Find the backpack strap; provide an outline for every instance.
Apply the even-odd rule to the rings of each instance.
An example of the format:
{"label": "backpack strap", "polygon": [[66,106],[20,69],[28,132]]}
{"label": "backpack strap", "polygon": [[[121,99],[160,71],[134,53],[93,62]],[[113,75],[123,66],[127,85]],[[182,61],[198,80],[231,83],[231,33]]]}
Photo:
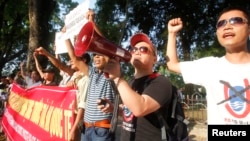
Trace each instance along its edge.
{"label": "backpack strap", "polygon": [[119,92],[114,82],[115,81],[110,81],[112,87],[115,93],[115,99],[113,112],[113,116],[112,116],[110,124],[111,126],[109,130],[110,134],[112,134],[114,136],[117,125],[119,110],[119,105],[120,97]]}
{"label": "backpack strap", "polygon": [[[156,114],[161,126],[162,126],[161,129],[162,140],[165,141],[167,141],[168,140],[167,135],[168,132],[168,134],[173,134],[173,133],[166,121],[163,116],[160,110],[156,110],[158,111],[155,111],[155,115]],[[155,72],[150,75],[149,76],[145,82],[147,83],[144,84],[144,88],[146,88],[151,80],[155,79],[156,77],[160,76],[160,74],[156,72]],[[177,100],[177,98],[175,103],[176,105]],[[167,132],[166,134],[166,130]]]}
{"label": "backpack strap", "polygon": [[[173,140],[170,138],[174,136],[174,134],[172,130],[171,130],[168,124],[164,118],[162,114],[158,109],[155,113],[156,114],[161,125],[162,125],[161,129],[162,141],[166,141],[171,140],[169,141]],[[182,120],[181,122],[179,119],[177,124],[181,124]]]}
{"label": "backpack strap", "polygon": [[185,115],[183,115],[175,114],[176,108],[180,108],[179,105],[177,107],[177,103],[179,100],[179,96],[177,90],[177,89],[173,84],[172,87],[172,91],[173,91],[177,92],[172,95],[173,96],[172,100],[173,98],[172,108],[172,112],[171,116],[172,118],[176,118],[177,120],[182,122],[187,125],[189,124],[189,122],[185,117]]}
{"label": "backpack strap", "polygon": [[172,134],[172,132],[166,121],[162,115],[160,111],[161,110],[158,110],[154,113],[156,114],[159,121],[162,126],[161,129],[162,140],[165,141],[167,141],[168,140],[166,135],[167,135],[166,131],[171,134]]}
{"label": "backpack strap", "polygon": [[[183,118],[183,115],[178,115],[178,113],[176,113],[176,110],[180,110],[177,108],[181,108],[178,106],[180,106],[178,102],[179,98],[178,100],[177,88],[173,85],[172,86],[172,99],[171,97],[172,102],[167,106],[171,106],[172,109],[169,108],[168,110],[166,109],[163,110],[167,110],[167,112],[172,112],[170,113],[166,113],[172,117],[170,118],[177,119],[177,123],[179,126],[179,128],[178,129],[174,129],[178,127],[176,127],[172,130],[167,122],[167,119],[165,119],[161,110],[162,109],[157,109],[159,110],[155,111],[155,115],[156,115],[161,126],[161,130],[162,140],[165,141],[169,141],[176,140],[176,138],[179,140],[181,140],[181,136],[183,132],[182,131],[183,128],[181,128],[183,123],[187,125],[189,122],[186,118],[185,120],[185,115]],[[149,76],[147,79],[145,85],[144,83],[144,88],[146,88],[148,86],[149,82],[161,74],[157,73],[154,73],[150,75]],[[178,135],[173,134],[177,131],[173,131],[175,130],[181,130],[176,132],[178,132]]]}
{"label": "backpack strap", "polygon": [[160,76],[160,74],[156,72],[155,72],[151,74],[150,74],[146,80],[144,84],[144,90],[149,84],[149,82],[159,76]]}

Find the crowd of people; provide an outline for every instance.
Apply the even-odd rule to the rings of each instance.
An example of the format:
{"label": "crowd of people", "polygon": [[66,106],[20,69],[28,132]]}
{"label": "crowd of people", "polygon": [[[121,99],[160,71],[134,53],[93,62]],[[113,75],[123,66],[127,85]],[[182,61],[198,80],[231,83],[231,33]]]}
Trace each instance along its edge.
{"label": "crowd of people", "polygon": [[[70,140],[93,141],[112,141],[117,140],[126,141],[137,141],[141,140],[146,141],[161,141],[161,134],[160,125],[155,112],[172,102],[170,95],[172,90],[171,81],[166,77],[161,75],[150,81],[146,88],[144,88],[147,78],[154,73],[153,67],[157,61],[157,49],[147,35],[143,33],[137,33],[130,38],[130,52],[132,56],[130,62],[134,69],[134,74],[130,81],[123,78],[120,63],[120,58],[107,56],[105,54],[93,53],[91,57],[87,52],[79,52],[75,54],[73,45],[69,39],[65,40],[70,58],[70,66],[62,63],[58,57],[52,55],[42,47],[37,48],[33,54],[36,65],[36,70],[32,70],[30,74],[23,69],[24,63],[20,63],[20,71],[15,76],[10,76],[5,78],[1,78],[1,85],[9,91],[12,82],[16,82],[25,88],[29,88],[40,85],[61,86],[73,87],[77,89],[77,107],[75,123],[70,133]],[[183,27],[183,23],[181,18],[173,18],[168,23],[168,41],[166,49],[167,64],[167,68],[171,71],[182,74],[185,83],[191,83],[204,86],[207,93],[207,99],[208,125],[213,124],[235,124],[250,123],[250,114],[243,115],[239,114],[248,106],[249,99],[247,86],[249,86],[250,59],[250,55],[247,48],[247,42],[250,35],[250,27],[249,23],[250,17],[248,11],[238,7],[231,7],[222,11],[219,16],[216,25],[216,36],[221,46],[225,48],[226,52],[224,56],[220,57],[207,57],[192,61],[179,62],[176,47],[176,40],[178,33]],[[114,109],[115,97],[118,93],[121,99],[118,111],[123,118],[120,139],[115,139],[114,135],[109,132]],[[42,70],[36,55],[45,55],[55,67],[50,66]],[[55,71],[60,70],[65,76],[59,85],[54,80]],[[233,102],[242,102],[243,107],[237,112],[229,105]],[[90,9],[86,16],[89,21],[94,23],[94,12]],[[244,90],[245,96],[235,99],[241,90]],[[96,26],[95,28],[101,36],[103,36]],[[92,58],[93,66],[89,64]]]}

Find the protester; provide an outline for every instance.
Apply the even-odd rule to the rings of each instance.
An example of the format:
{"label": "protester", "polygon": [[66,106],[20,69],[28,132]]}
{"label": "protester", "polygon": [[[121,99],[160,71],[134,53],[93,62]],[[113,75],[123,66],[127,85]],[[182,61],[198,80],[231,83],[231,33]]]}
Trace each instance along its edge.
{"label": "protester", "polygon": [[[115,59],[110,59],[109,63],[105,66],[105,70],[109,75],[110,79],[113,79],[115,83],[120,94],[121,99],[123,103],[122,111],[123,117],[122,127],[120,141],[132,141],[136,140],[151,141],[162,141],[161,130],[160,124],[156,114],[154,112],[161,108],[166,104],[170,104],[172,87],[170,81],[165,77],[161,75],[152,80],[148,82],[147,81],[150,76],[155,75],[153,71],[154,64],[157,62],[157,56],[156,49],[152,43],[147,35],[143,33],[138,33],[131,37],[130,41],[131,49],[130,51],[132,55],[130,62],[134,68],[134,78],[129,83],[121,76],[121,72],[119,62]],[[103,111],[107,110],[104,107]]]}
{"label": "protester", "polygon": [[[239,7],[229,7],[220,12],[216,25],[216,36],[221,46],[224,47],[226,52],[224,56],[220,57],[206,57],[192,61],[187,61],[179,62],[178,60],[176,48],[176,37],[179,31],[182,29],[183,25],[181,18],[174,18],[168,22],[168,41],[166,54],[167,56],[167,66],[169,70],[177,73],[181,73],[185,83],[191,83],[205,87],[207,95],[207,110],[208,116],[207,120],[208,124],[250,124],[250,115],[247,107],[250,99],[248,95],[249,91],[250,69],[250,55],[247,49],[247,42],[250,34],[249,17],[249,13],[245,10]],[[236,108],[234,105],[238,103]]]}
{"label": "protester", "polygon": [[[108,57],[103,55],[97,54],[93,54],[93,59],[94,67],[89,67],[91,66],[86,65],[82,68],[87,72],[88,72],[89,80],[86,105],[84,116],[85,133],[83,136],[82,141],[112,141],[113,137],[110,133],[109,135],[110,122],[112,115],[111,111],[107,113],[103,113],[100,109],[97,108],[99,99],[104,97],[108,99],[112,102],[114,102],[114,97],[115,95],[111,85],[110,80],[106,78],[103,72],[104,66],[107,62],[108,61]],[[95,15],[93,11],[93,10],[90,9],[86,16],[89,20],[89,21],[93,20]],[[77,55],[85,53],[83,52],[77,52]],[[95,25],[95,31],[98,31],[98,29]],[[102,33],[96,32],[100,35]],[[77,51],[76,49],[75,52]]]}
{"label": "protester", "polygon": [[74,79],[68,82],[67,85],[68,87],[73,86],[75,86],[77,89],[77,109],[76,116],[73,127],[72,128],[70,132],[70,139],[72,140],[79,139],[79,140],[82,138],[78,131],[81,131],[82,134],[84,134],[84,127],[83,123],[84,113],[86,106],[86,98],[89,80],[88,74],[88,70],[84,68],[88,67],[89,64],[91,59],[89,54],[88,53],[84,53],[82,56],[78,57],[74,54],[74,50],[73,45],[72,45],[70,40],[68,39],[65,41],[68,52],[69,55],[71,59],[70,64],[71,62],[71,68],[75,68],[77,70],[72,77],[74,78]]}
{"label": "protester", "polygon": [[9,84],[9,82],[7,78],[7,76],[1,76],[0,87],[0,89],[7,89]]}
{"label": "protester", "polygon": [[43,69],[42,68],[37,58],[38,52],[35,51],[33,54],[34,60],[35,60],[36,68],[39,73],[41,78],[43,79],[42,84],[42,85],[49,86],[58,86],[57,82],[55,80],[55,74],[57,70],[52,66],[49,66],[48,64],[47,68]]}
{"label": "protester", "polygon": [[62,75],[63,79],[60,81],[59,86],[66,86],[68,81],[72,79],[71,78],[74,73],[76,69],[74,68],[70,68],[72,67],[63,63],[57,58],[51,54],[46,50],[42,47],[38,47],[35,51],[40,55],[43,55],[47,57],[54,66],[60,70],[60,74],[64,74]]}
{"label": "protester", "polygon": [[[14,78],[14,82],[20,86],[21,87],[25,89],[26,87],[26,83],[24,78],[22,77],[21,72],[22,71],[18,71],[15,76]],[[40,84],[39,83],[39,85],[40,85]]]}
{"label": "protester", "polygon": [[88,74],[88,72],[84,72],[81,68],[83,68],[82,66],[87,64],[88,65],[90,61],[90,55],[86,53],[84,54],[80,57],[75,56],[73,46],[69,40],[66,41],[70,43],[67,43],[66,45],[70,59],[70,64],[68,67],[67,65],[62,63],[59,59],[55,57],[47,51],[42,47],[38,48],[34,51],[40,55],[44,55],[49,59],[51,63],[57,67],[60,70],[67,73],[69,77],[65,77],[65,80],[64,78],[58,86],[62,86],[73,87],[77,89],[76,93],[77,99],[77,110],[76,114],[77,114],[74,124],[70,132],[70,140],[80,140],[81,137],[80,130],[78,130],[79,124],[82,123],[81,121],[83,117],[85,105],[86,98],[86,94],[88,83],[88,77],[84,74]]}
{"label": "protester", "polygon": [[24,69],[24,64],[26,63],[22,62],[21,61],[20,66],[21,76],[23,77],[26,83],[26,88],[28,89],[32,87],[38,86],[42,84],[41,78],[39,73],[36,69],[32,70],[30,74],[26,71]]}
{"label": "protester", "polygon": [[110,122],[112,115],[111,110],[106,113],[104,113],[99,109],[97,108],[98,104],[100,104],[98,100],[104,98],[110,100],[112,104],[114,101],[115,94],[113,89],[112,88],[110,80],[105,77],[103,70],[104,66],[107,62],[108,61],[108,57],[107,56],[94,54],[93,57],[94,67],[89,67],[89,85],[87,95],[87,99],[84,117],[85,131],[85,135],[83,140],[93,141],[97,140],[108,141],[112,141],[113,137],[109,134]]}
{"label": "protester", "polygon": [[76,57],[76,58],[71,60],[71,66],[80,69],[74,73],[74,80],[71,80],[67,85],[69,86],[74,85],[77,90],[77,103],[76,110],[77,108],[76,117],[74,123],[70,132],[70,139],[73,140],[77,139],[80,140],[81,138],[81,133],[85,134],[84,133],[84,127],[83,123],[84,113],[86,106],[86,98],[88,86],[89,81],[88,72],[85,72],[84,67],[87,65],[89,65],[91,59],[89,54],[87,52],[80,57]]}
{"label": "protester", "polygon": [[[69,56],[71,60],[71,66],[77,68],[79,73],[74,73],[77,74],[73,83],[70,83],[72,84],[76,84],[77,83],[78,92],[77,97],[78,104],[77,107],[77,115],[73,126],[70,132],[70,139],[73,140],[78,138],[78,133],[77,135],[78,127],[79,127],[81,131],[82,135],[81,136],[81,140],[85,139],[84,138],[85,129],[85,125],[83,125],[83,120],[85,116],[84,115],[86,107],[86,99],[89,81],[89,67],[90,59],[91,59],[88,53],[85,53],[80,56],[76,56],[75,51],[74,53],[74,48],[70,40],[71,39],[66,39],[65,42],[68,52]],[[87,20],[93,22],[94,17],[94,13],[92,9],[89,9],[86,14],[86,16],[85,16]],[[66,28],[64,27],[62,31],[62,32],[66,32]],[[68,82],[68,87],[70,84]],[[76,138],[75,136],[76,134]]]}
{"label": "protester", "polygon": [[8,74],[7,79],[9,82],[7,93],[9,94],[13,85],[13,84],[15,81],[15,75],[17,74],[13,73],[9,75]]}

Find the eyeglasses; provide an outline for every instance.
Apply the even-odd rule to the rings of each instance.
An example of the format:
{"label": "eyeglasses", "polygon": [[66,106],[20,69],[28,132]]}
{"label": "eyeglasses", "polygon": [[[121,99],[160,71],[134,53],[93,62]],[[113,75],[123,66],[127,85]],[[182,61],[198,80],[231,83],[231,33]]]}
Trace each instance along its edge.
{"label": "eyeglasses", "polygon": [[146,52],[147,54],[149,49],[147,47],[143,46],[142,46],[138,48],[136,47],[131,47],[130,52],[133,53],[135,53],[138,49],[140,52],[141,53],[146,54]]}
{"label": "eyeglasses", "polygon": [[93,53],[92,55],[93,57],[98,56],[103,56],[100,54]]}
{"label": "eyeglasses", "polygon": [[240,17],[233,17],[228,20],[224,19],[225,20],[221,20],[217,22],[216,27],[217,29],[223,27],[228,23],[230,23],[230,25],[236,26],[241,25],[249,22],[247,20]]}

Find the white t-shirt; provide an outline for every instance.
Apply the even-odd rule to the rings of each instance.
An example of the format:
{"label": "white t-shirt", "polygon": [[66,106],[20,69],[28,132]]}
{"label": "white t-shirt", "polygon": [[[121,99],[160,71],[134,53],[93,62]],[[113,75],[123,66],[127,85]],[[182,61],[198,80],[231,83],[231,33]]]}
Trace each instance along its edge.
{"label": "white t-shirt", "polygon": [[66,86],[69,81],[73,79],[74,78],[67,73],[63,71],[60,71],[60,75],[62,76],[62,80],[60,81],[59,86]]}
{"label": "white t-shirt", "polygon": [[81,79],[77,82],[77,98],[78,108],[84,108],[85,110],[86,102],[86,98],[88,86],[89,81],[89,77],[85,75],[82,75]]}
{"label": "white t-shirt", "polygon": [[225,57],[217,58],[219,57],[208,57],[193,61],[182,62],[180,63],[181,71],[185,84],[190,83],[203,86],[206,88],[208,120],[208,124],[250,124],[250,104],[248,104],[250,101],[250,90],[249,86],[250,76],[250,63],[244,64],[233,64],[227,61]]}
{"label": "white t-shirt", "polygon": [[84,73],[74,72],[73,76],[71,77],[71,81],[72,79],[76,84],[77,82],[77,89],[76,93],[77,101],[77,108],[81,108],[85,109],[86,103],[86,98],[88,86],[89,81],[89,77],[83,74]]}
{"label": "white t-shirt", "polygon": [[25,81],[27,84],[26,88],[28,89],[36,86],[39,86],[43,83],[41,81],[35,82],[32,80],[33,79],[27,76],[25,77]]}

